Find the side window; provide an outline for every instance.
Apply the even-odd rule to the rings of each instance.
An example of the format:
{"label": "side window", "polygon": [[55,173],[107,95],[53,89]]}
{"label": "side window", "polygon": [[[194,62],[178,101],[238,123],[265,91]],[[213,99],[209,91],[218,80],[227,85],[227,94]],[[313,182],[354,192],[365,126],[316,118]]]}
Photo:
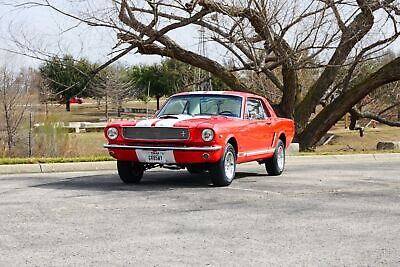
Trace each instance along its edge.
{"label": "side window", "polygon": [[245,118],[249,120],[264,120],[268,117],[264,107],[262,103],[259,99],[248,98],[247,100],[246,107],[246,113]]}

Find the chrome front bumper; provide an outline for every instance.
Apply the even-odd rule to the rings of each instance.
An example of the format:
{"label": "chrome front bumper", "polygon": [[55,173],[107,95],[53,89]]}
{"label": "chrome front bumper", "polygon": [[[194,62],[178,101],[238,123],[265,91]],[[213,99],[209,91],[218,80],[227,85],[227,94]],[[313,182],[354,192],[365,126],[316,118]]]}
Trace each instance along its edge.
{"label": "chrome front bumper", "polygon": [[177,147],[157,146],[142,146],[122,145],[108,144],[104,144],[104,148],[113,149],[132,149],[153,150],[164,150],[185,151],[214,151],[221,150],[223,146],[215,146],[195,147]]}

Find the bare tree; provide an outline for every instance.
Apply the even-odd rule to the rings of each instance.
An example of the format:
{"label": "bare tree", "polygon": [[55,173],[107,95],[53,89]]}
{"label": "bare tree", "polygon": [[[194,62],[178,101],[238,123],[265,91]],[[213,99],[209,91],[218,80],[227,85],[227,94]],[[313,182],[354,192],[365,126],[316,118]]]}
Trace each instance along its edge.
{"label": "bare tree", "polygon": [[5,138],[7,146],[8,155],[13,155],[13,148],[16,146],[18,138],[18,134],[20,134],[22,123],[29,104],[30,97],[29,90],[30,83],[26,76],[22,75],[17,75],[6,67],[0,67],[0,100],[1,110],[0,114],[2,122],[0,126],[5,133]]}
{"label": "bare tree", "polygon": [[108,67],[101,72],[91,84],[89,90],[96,96],[104,99],[105,103],[105,111],[107,119],[109,118],[109,103],[114,104],[117,110],[117,116],[121,117],[122,106],[124,101],[129,98],[137,97],[138,93],[133,84],[127,77],[123,77],[125,73],[125,70],[120,68],[114,67]]}
{"label": "bare tree", "polygon": [[[373,92],[367,95],[364,99],[354,106],[350,112],[351,116],[351,120],[350,129],[359,128],[364,128],[357,124],[358,120],[363,119],[368,119],[367,125],[373,120],[392,126],[400,126],[400,82],[398,81],[393,83],[382,86]],[[375,60],[362,64],[359,71],[361,72],[358,76],[365,78],[365,73],[369,73],[371,69],[376,70],[377,66],[385,64],[397,57],[394,52],[389,51],[383,59],[379,60]]]}
{"label": "bare tree", "polygon": [[[243,72],[252,72],[257,75],[266,77],[278,91],[279,97],[275,105],[276,109],[281,116],[294,118],[296,122],[296,137],[303,150],[311,148],[337,121],[367,95],[384,85],[400,80],[400,57],[396,58],[382,66],[369,76],[355,83],[354,79],[360,64],[377,56],[382,49],[389,47],[399,38],[400,9],[398,0],[296,0],[292,1],[274,0],[195,0],[189,1],[173,0],[155,1],[151,0],[141,1],[120,0],[107,2],[98,9],[94,9],[90,1],[85,1],[88,5],[78,12],[66,11],[47,0],[36,2],[27,2],[20,6],[25,7],[42,6],[91,26],[108,28],[116,32],[118,39],[116,55],[97,69],[102,69],[129,53],[155,54],[176,59],[212,73],[234,90],[265,92],[248,87],[243,78]],[[197,27],[206,31],[208,42],[224,53],[221,57],[208,57],[192,51],[172,38],[170,33],[179,29],[186,28],[190,31]],[[319,72],[311,84],[303,85],[299,79],[299,73],[306,69],[315,69]],[[323,108],[317,109],[322,104]],[[348,74],[338,75],[344,72]]]}

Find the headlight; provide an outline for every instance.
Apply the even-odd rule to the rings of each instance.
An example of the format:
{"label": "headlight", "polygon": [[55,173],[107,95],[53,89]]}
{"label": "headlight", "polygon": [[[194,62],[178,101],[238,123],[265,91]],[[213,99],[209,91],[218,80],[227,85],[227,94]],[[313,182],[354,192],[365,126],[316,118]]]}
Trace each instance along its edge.
{"label": "headlight", "polygon": [[108,127],[107,133],[107,137],[112,140],[116,139],[118,136],[118,129],[114,127],[110,127],[109,129]]}
{"label": "headlight", "polygon": [[202,139],[207,142],[212,141],[214,137],[214,133],[212,129],[204,129],[202,132]]}

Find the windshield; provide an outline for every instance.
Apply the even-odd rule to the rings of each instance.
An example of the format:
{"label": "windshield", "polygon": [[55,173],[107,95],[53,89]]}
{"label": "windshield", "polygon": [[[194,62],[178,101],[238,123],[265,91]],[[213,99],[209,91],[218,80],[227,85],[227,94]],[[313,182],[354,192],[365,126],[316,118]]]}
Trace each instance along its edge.
{"label": "windshield", "polygon": [[242,97],[229,95],[206,95],[184,95],[172,97],[168,101],[160,111],[157,116],[158,118],[167,116],[184,114],[193,116],[204,115],[218,115],[234,117],[241,118],[242,102]]}

